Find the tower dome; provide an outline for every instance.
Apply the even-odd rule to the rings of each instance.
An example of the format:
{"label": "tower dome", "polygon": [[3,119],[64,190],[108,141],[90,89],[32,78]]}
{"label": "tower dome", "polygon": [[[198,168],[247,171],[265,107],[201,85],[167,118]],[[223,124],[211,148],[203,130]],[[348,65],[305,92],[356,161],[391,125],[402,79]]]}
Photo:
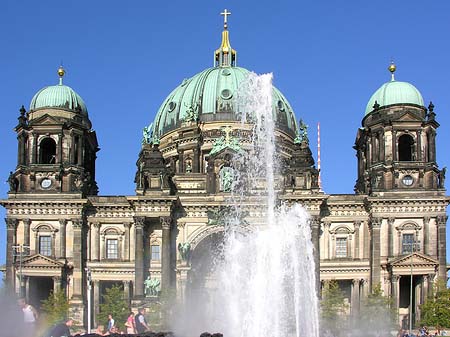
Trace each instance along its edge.
{"label": "tower dome", "polygon": [[417,88],[411,84],[407,82],[396,81],[394,77],[394,73],[396,69],[395,65],[391,64],[388,68],[392,75],[391,81],[385,83],[373,94],[368,103],[365,111],[365,115],[370,114],[374,109],[375,103],[381,107],[396,104],[411,104],[420,106],[424,106],[424,102],[421,94]]}
{"label": "tower dome", "polygon": [[71,87],[64,85],[62,79],[65,73],[64,69],[61,66],[58,70],[58,74],[60,78],[59,84],[45,87],[38,91],[31,100],[30,107],[30,111],[33,111],[44,108],[55,108],[67,110],[87,115],[87,109],[83,100]]}
{"label": "tower dome", "polygon": [[[222,33],[222,41],[220,47],[214,52],[215,66],[208,68],[188,79],[184,79],[181,84],[172,91],[163,102],[156,115],[153,125],[152,133],[160,137],[181,126],[182,122],[196,120],[204,122],[241,120],[239,108],[235,98],[240,85],[251,71],[237,66],[237,52],[230,47],[229,34],[226,18],[230,13],[226,11],[221,15],[225,15],[224,29]],[[297,125],[294,112],[288,101],[278,89],[273,87],[273,100],[272,108],[277,127],[294,136],[297,130]]]}

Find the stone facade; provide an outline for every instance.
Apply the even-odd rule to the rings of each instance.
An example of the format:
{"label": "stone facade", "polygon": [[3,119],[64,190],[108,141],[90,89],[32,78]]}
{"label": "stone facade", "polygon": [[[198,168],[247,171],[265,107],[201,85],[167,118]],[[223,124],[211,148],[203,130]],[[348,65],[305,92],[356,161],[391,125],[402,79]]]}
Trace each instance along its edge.
{"label": "stone facade", "polygon": [[[71,302],[75,318],[87,322],[87,272],[92,276],[94,310],[91,318],[95,324],[102,292],[113,284],[122,285],[127,300],[132,308],[149,303],[144,282],[151,279],[160,281],[161,292],[174,291],[182,302],[188,294],[212,284],[205,259],[214,255],[214,247],[224,231],[219,219],[226,212],[232,186],[224,177],[227,172],[239,169],[239,163],[233,160],[237,152],[251,151],[252,124],[233,119],[232,105],[222,105],[227,107],[213,119],[210,114],[193,113],[191,118],[179,121],[165,133],[143,141],[142,149],[138,156],[135,180],[136,194],[132,196],[98,196],[95,178],[95,161],[98,144],[88,116],[65,106],[37,107],[27,112],[22,107],[16,129],[18,136],[18,165],[9,177],[10,193],[1,203],[6,209],[7,248],[6,281],[36,305],[53,290],[63,289]],[[399,321],[408,316],[410,278],[413,274],[413,313],[420,318],[419,306],[431,292],[433,281],[447,278],[446,251],[446,208],[449,202],[444,186],[445,169],[439,169],[436,159],[435,137],[438,126],[432,104],[428,109],[412,104],[397,104],[376,108],[363,119],[354,144],[359,162],[354,195],[327,195],[319,185],[319,172],[315,166],[306,135],[300,136],[279,123],[275,133],[280,169],[275,181],[279,199],[289,204],[299,203],[308,209],[315,252],[318,291],[328,280],[337,280],[346,293],[352,312],[357,315],[362,299],[379,283],[385,294],[392,296],[399,310]],[[259,225],[265,211],[257,195],[264,190],[264,181],[251,181],[254,194],[247,195],[242,202],[246,222]],[[285,108],[281,103],[275,109],[278,116]],[[13,254],[18,249],[26,254]]]}

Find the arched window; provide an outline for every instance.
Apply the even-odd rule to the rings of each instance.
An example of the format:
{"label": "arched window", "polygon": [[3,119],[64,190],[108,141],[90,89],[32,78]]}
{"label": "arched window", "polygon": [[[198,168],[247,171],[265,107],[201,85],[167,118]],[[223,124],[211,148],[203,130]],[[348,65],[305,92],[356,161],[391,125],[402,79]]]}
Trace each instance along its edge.
{"label": "arched window", "polygon": [[414,140],[412,136],[407,134],[403,134],[405,135],[400,136],[398,140],[398,145],[399,161],[413,161],[415,160],[414,149]]}
{"label": "arched window", "polygon": [[56,161],[56,143],[52,138],[48,137],[43,139],[40,143],[39,150],[39,163],[42,164],[54,164]]}

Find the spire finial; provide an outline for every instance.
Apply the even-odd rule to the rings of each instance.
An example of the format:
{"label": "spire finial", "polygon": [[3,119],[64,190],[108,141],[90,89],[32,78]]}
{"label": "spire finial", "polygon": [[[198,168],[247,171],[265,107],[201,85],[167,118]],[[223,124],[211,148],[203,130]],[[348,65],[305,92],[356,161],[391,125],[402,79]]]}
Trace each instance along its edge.
{"label": "spire finial", "polygon": [[227,22],[228,16],[232,14],[226,8],[220,15],[224,15],[224,29],[222,33],[222,40],[220,48],[215,51],[215,66],[222,67],[236,66],[236,51],[232,48],[229,40],[228,21]]}
{"label": "spire finial", "polygon": [[59,77],[59,85],[62,85],[63,83],[63,78],[65,74],[65,71],[62,65],[60,65],[57,72]]}
{"label": "spire finial", "polygon": [[227,11],[227,9],[223,9],[225,10],[221,13],[220,14],[224,16],[224,29],[227,29],[227,19],[228,15],[231,15],[232,13]]}
{"label": "spire finial", "polygon": [[393,60],[391,60],[391,62],[388,68],[388,69],[391,73],[391,81],[395,81],[395,79],[394,74],[396,70],[396,66]]}

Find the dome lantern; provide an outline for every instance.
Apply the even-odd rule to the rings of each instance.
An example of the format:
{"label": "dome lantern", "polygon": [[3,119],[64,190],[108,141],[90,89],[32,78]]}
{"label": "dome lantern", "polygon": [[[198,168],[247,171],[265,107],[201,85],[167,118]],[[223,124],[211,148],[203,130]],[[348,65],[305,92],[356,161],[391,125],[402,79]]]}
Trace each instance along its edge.
{"label": "dome lantern", "polygon": [[228,12],[226,8],[225,10],[220,14],[224,16],[224,29],[222,33],[222,39],[221,46],[215,52],[215,67],[223,67],[236,66],[236,58],[237,54],[235,50],[231,48],[231,45],[229,40],[229,36],[227,18],[228,15],[231,15],[231,12]]}

